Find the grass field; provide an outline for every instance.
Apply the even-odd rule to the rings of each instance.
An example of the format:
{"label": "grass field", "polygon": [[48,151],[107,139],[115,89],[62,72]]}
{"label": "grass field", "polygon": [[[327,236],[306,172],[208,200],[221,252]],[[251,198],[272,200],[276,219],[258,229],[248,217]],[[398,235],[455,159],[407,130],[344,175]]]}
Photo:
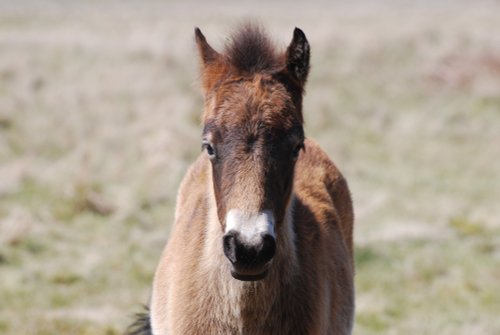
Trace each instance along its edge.
{"label": "grass field", "polygon": [[312,46],[312,68],[304,108],[307,135],[318,140],[349,179],[356,211],[357,309],[355,334],[500,334],[500,33],[500,1],[395,2],[345,4],[325,2],[255,2],[251,4],[159,1],[32,1],[0,1],[0,334],[121,334],[140,304],[147,302],[152,276],[170,228],[177,187],[187,167],[200,152],[202,98],[198,86],[193,27],[198,25],[215,47],[220,47],[231,28],[246,16],[259,18],[283,48],[290,41],[295,25],[304,29]]}

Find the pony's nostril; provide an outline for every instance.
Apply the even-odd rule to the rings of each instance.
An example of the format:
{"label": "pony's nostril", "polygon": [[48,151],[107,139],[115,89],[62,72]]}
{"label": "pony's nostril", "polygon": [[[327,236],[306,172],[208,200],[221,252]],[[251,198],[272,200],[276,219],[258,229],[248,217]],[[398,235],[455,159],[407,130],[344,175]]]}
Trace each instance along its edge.
{"label": "pony's nostril", "polygon": [[231,263],[235,266],[247,268],[257,268],[263,266],[271,260],[275,254],[276,246],[275,239],[272,235],[266,234],[261,235],[260,239],[256,239],[255,243],[249,243],[246,241],[241,239],[241,235],[235,231],[231,231],[223,236],[223,249],[225,255]]}
{"label": "pony's nostril", "polygon": [[274,256],[276,249],[276,245],[275,238],[271,235],[267,234],[263,236],[263,242],[262,247],[259,253],[259,258],[261,263],[266,263],[271,260]]}
{"label": "pony's nostril", "polygon": [[234,263],[237,261],[236,254],[236,239],[235,237],[236,233],[234,232],[230,232],[223,236],[223,248],[225,256],[232,262],[230,263]]}

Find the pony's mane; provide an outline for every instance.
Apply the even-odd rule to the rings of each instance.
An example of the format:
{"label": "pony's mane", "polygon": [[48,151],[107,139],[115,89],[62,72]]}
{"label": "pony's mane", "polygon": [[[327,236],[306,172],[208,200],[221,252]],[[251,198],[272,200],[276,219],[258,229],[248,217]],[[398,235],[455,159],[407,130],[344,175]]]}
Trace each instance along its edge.
{"label": "pony's mane", "polygon": [[251,74],[276,69],[280,64],[280,58],[276,49],[267,35],[265,31],[259,24],[248,22],[239,27],[231,37],[225,47],[225,55],[231,64],[240,70]]}

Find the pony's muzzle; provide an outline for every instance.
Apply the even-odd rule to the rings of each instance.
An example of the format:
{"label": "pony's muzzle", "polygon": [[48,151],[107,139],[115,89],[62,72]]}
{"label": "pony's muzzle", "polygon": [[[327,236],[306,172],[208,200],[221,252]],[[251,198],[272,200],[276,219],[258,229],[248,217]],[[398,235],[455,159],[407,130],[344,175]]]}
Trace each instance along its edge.
{"label": "pony's muzzle", "polygon": [[231,275],[236,279],[247,281],[259,280],[265,278],[267,274],[267,267],[274,255],[276,250],[276,242],[274,236],[269,234],[263,233],[249,241],[245,240],[239,232],[232,230],[223,236],[223,245],[224,253],[232,265]]}

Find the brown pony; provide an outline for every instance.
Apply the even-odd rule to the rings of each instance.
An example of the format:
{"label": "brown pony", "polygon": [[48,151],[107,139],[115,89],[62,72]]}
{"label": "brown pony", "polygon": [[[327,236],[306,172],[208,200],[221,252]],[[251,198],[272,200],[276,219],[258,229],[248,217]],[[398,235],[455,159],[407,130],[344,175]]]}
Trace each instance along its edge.
{"label": "brown pony", "polygon": [[155,274],[149,313],[128,330],[132,334],[179,335],[224,334],[273,335],[296,334],[351,334],[353,325],[354,304],[352,231],[353,227],[353,210],[347,183],[333,163],[314,141],[305,138],[303,129],[302,98],[309,69],[310,48],[304,33],[296,27],[291,43],[285,52],[279,53],[257,25],[248,24],[241,27],[227,44],[223,53],[214,51],[198,28],[195,33],[202,69],[201,78],[205,101],[203,121],[202,153],[189,170],[180,187],[177,202],[174,227]]}

